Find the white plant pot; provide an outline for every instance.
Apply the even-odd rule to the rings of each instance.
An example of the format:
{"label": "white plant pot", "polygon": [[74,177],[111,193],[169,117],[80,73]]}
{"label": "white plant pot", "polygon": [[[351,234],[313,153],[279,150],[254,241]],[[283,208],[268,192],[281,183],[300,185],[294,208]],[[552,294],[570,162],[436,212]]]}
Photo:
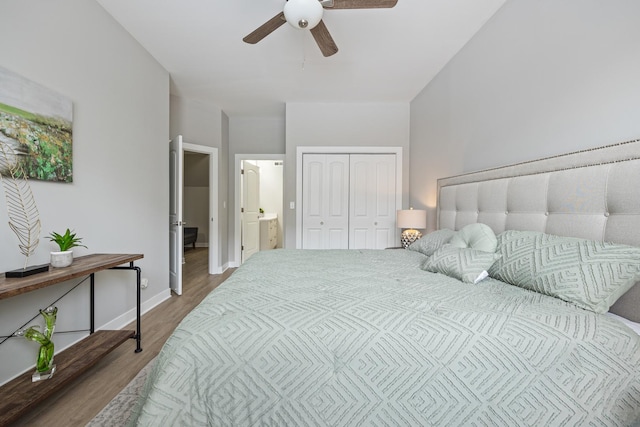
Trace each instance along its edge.
{"label": "white plant pot", "polygon": [[73,261],[73,253],[72,249],[67,251],[55,252],[51,252],[51,256],[50,261],[51,266],[56,268],[67,267],[71,265]]}

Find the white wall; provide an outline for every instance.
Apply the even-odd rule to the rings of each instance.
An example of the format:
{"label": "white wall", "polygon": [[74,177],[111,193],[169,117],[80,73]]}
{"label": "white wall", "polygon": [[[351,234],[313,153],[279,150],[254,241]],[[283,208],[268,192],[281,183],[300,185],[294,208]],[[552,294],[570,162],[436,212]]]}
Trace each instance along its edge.
{"label": "white wall", "polygon": [[[416,207],[434,207],[436,202],[436,178],[445,176],[634,139],[640,137],[640,84],[640,49],[640,2],[633,0],[535,0],[509,0],[494,16],[411,103],[411,204]],[[430,214],[429,227],[435,227],[435,216]]]}
{"label": "white wall", "polygon": [[170,134],[174,137],[182,134],[184,142],[211,147],[218,148],[218,170],[212,172],[218,175],[218,212],[213,214],[218,214],[218,256],[217,267],[225,269],[229,262],[228,206],[229,132],[229,119],[223,111],[216,105],[199,101],[186,99],[171,95],[170,100]]}
{"label": "white wall", "polygon": [[[66,96],[73,100],[73,152],[74,182],[70,184],[30,181],[42,222],[42,237],[31,264],[48,263],[49,253],[54,247],[44,236],[51,232],[73,227],[89,248],[76,248],[76,256],[92,253],[143,253],[145,258],[135,263],[142,268],[142,275],[149,279],[149,287],[142,293],[147,306],[168,297],[168,234],[166,230],[168,199],[169,74],[95,2],[83,0],[23,0],[0,2],[0,39],[4,40],[0,65]],[[135,316],[135,274],[131,272],[108,271],[96,274],[96,326],[121,327]],[[8,335],[78,281],[73,281],[0,302],[0,335]],[[83,334],[59,334],[63,330],[83,329],[89,326],[87,285],[83,285],[55,305],[59,308],[58,323],[54,340],[58,352]],[[21,338],[13,338],[0,346],[0,384],[35,364],[38,346]],[[2,196],[0,205],[0,272],[20,268],[23,262],[15,236],[6,224],[6,207]],[[130,348],[132,357],[135,342],[124,343]]]}
{"label": "white wall", "polygon": [[170,99],[170,130],[172,138],[182,134],[184,142],[206,146],[219,148],[222,143],[222,111],[220,107],[210,103],[182,98],[171,94]]}
{"label": "white wall", "polygon": [[372,146],[403,147],[403,207],[408,199],[409,172],[408,167],[410,154],[409,145],[410,111],[408,103],[324,103],[315,104],[288,103],[286,107],[286,140],[284,214],[284,229],[285,248],[296,248],[296,211],[288,208],[289,202],[296,201],[296,155],[298,146]]}

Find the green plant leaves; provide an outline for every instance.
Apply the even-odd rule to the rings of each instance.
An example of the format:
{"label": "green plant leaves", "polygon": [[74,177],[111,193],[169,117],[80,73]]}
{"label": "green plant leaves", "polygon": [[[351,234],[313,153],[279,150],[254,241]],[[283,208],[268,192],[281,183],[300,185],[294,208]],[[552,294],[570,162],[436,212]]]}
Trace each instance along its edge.
{"label": "green plant leaves", "polygon": [[58,233],[54,232],[50,233],[49,240],[58,244],[60,251],[67,251],[74,247],[79,247],[79,246],[87,248],[85,245],[81,244],[82,238],[76,237],[76,233],[72,232],[67,228],[65,233],[62,235]]}

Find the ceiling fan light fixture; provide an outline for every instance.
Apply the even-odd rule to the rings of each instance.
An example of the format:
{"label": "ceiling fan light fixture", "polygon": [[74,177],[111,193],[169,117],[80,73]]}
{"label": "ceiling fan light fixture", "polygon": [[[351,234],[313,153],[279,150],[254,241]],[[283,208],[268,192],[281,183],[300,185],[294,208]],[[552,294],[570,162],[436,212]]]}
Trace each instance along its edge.
{"label": "ceiling fan light fixture", "polygon": [[322,18],[323,14],[323,8],[321,4],[318,0],[288,0],[284,7],[284,14],[287,22],[296,29],[311,29],[318,25]]}

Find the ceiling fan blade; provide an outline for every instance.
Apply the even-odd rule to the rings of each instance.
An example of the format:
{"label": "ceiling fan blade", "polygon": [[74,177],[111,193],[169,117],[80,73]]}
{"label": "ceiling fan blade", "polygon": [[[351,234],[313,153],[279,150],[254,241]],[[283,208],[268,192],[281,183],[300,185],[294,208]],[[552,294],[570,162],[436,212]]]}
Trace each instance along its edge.
{"label": "ceiling fan blade", "polygon": [[326,57],[330,56],[338,52],[338,48],[330,34],[326,26],[322,20],[314,27],[310,30],[323,55]]}
{"label": "ceiling fan blade", "polygon": [[333,6],[326,6],[326,8],[331,9],[347,9],[380,8],[391,8],[396,5],[398,0],[333,0]]}
{"label": "ceiling fan blade", "polygon": [[286,22],[283,11],[259,27],[247,36],[243,38],[243,41],[250,44],[254,44],[257,43],[274,31]]}

